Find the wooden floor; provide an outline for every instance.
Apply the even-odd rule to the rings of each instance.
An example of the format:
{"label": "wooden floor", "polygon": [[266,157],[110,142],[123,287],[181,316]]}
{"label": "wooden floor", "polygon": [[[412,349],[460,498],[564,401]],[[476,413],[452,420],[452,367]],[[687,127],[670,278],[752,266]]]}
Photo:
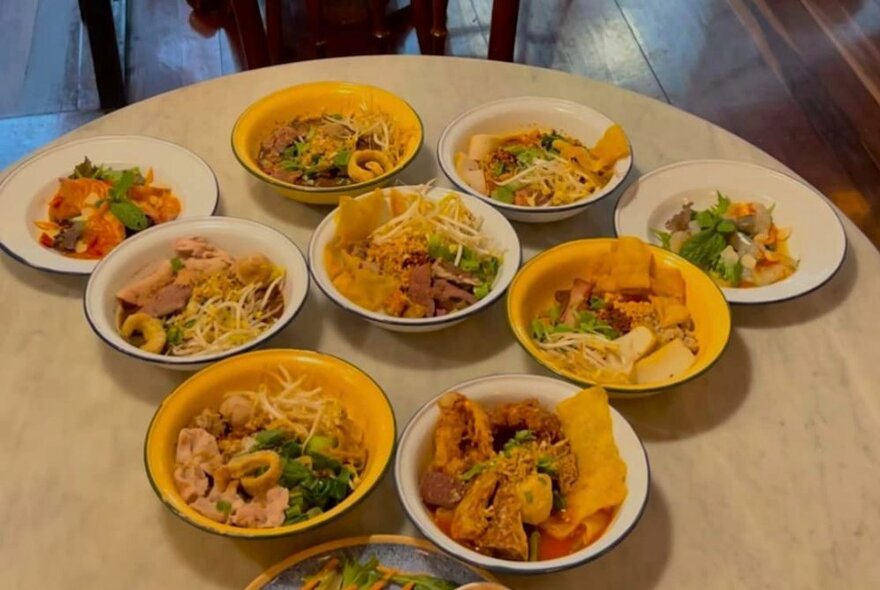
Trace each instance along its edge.
{"label": "wooden floor", "polygon": [[[613,83],[670,103],[723,126],[780,159],[828,195],[880,246],[880,0],[542,0],[522,3],[516,61],[567,71]],[[100,114],[86,39],[79,20],[76,0],[20,0],[0,3],[0,79],[5,87],[0,97],[0,168],[42,144]],[[240,70],[234,44],[222,26],[195,18],[184,0],[114,1],[131,102],[191,83]],[[491,0],[449,0],[449,55],[486,56]],[[302,0],[289,0],[285,20],[288,56],[297,59],[312,57],[303,29]],[[419,51],[411,30],[396,38],[397,51],[411,53]],[[329,4],[351,0],[325,0]]]}

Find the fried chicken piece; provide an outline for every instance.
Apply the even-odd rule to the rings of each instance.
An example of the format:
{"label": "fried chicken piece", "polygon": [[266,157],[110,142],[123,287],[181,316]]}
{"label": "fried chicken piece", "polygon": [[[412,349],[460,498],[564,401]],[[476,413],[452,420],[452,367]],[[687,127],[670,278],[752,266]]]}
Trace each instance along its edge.
{"label": "fried chicken piece", "polygon": [[489,417],[494,433],[500,431],[510,436],[518,430],[530,430],[537,439],[555,442],[563,438],[560,420],[556,414],[541,407],[537,400],[529,399],[524,402],[503,404],[495,408],[490,412]]}
{"label": "fried chicken piece", "polygon": [[522,504],[514,484],[502,484],[496,492],[492,506],[493,515],[485,532],[477,541],[478,551],[504,559],[523,561],[528,560],[528,540],[522,522]]}
{"label": "fried chicken piece", "polygon": [[450,531],[452,538],[457,541],[473,541],[479,538],[486,530],[489,525],[488,518],[488,507],[498,484],[499,477],[495,470],[490,470],[482,473],[476,478],[454,511]]}
{"label": "fried chicken piece", "polygon": [[490,459],[493,454],[493,442],[490,423],[485,411],[475,402],[458,393],[448,393],[439,400],[438,404],[441,414],[434,435],[435,453],[431,468],[455,477],[476,464]]}

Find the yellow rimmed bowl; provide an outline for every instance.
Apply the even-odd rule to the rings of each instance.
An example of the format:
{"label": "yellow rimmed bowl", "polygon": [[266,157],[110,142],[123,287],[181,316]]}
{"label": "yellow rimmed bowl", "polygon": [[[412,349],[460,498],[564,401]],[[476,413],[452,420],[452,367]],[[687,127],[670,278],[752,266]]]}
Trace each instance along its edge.
{"label": "yellow rimmed bowl", "polygon": [[[325,81],[296,85],[270,94],[254,102],[241,114],[233,127],[231,141],[234,154],[245,169],[284,196],[301,202],[322,205],[335,205],[342,195],[358,195],[386,185],[399,174],[414,160],[422,145],[424,132],[420,118],[413,108],[400,97],[383,89],[367,85],[342,82]],[[411,135],[405,147],[404,155],[393,169],[378,177],[364,182],[337,187],[314,187],[292,184],[270,176],[260,168],[257,161],[261,143],[276,128],[297,118],[320,116],[324,114],[349,110],[364,103],[383,111],[395,118],[397,124],[411,130]]]}
{"label": "yellow rimmed bowl", "polygon": [[[585,259],[608,250],[617,238],[595,238],[567,242],[547,250],[533,258],[521,268],[511,284],[508,295],[507,308],[508,322],[518,342],[538,362],[554,373],[571,381],[585,385],[592,385],[596,383],[556,365],[546,358],[531,336],[531,321],[553,304],[555,291],[570,288],[574,278],[583,277]],[[650,249],[656,263],[680,270],[686,285],[686,303],[694,322],[695,334],[700,346],[696,360],[688,370],[667,380],[644,384],[602,384],[613,397],[635,397],[653,394],[685,383],[709,370],[723,353],[729,340],[731,329],[731,316],[729,306],[720,289],[708,275],[691,263],[677,255],[651,244]]]}
{"label": "yellow rimmed bowl", "polygon": [[[176,515],[188,523],[208,532],[229,537],[256,539],[278,537],[302,533],[332,521],[346,513],[368,496],[380,481],[389,465],[395,448],[396,424],[391,404],[383,390],[371,377],[353,365],[336,357],[312,351],[285,349],[275,349],[248,353],[214,364],[191,377],[170,394],[160,405],[151,422],[146,435],[144,457],[147,476],[159,499]],[[217,408],[226,392],[255,387],[268,370],[274,370],[281,365],[293,374],[313,376],[340,393],[342,402],[351,415],[363,425],[364,443],[368,450],[368,460],[359,485],[344,501],[321,515],[300,523],[270,528],[244,528],[216,522],[198,513],[184,502],[174,483],[175,452],[179,431],[205,408]]]}

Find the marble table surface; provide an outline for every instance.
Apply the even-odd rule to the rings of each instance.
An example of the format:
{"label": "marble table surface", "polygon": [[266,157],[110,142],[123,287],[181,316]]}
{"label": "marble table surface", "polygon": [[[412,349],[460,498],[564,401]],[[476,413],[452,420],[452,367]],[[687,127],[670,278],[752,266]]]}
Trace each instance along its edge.
{"label": "marble table surface", "polygon": [[[615,550],[593,563],[565,573],[533,578],[503,578],[513,589],[879,588],[880,580],[880,347],[874,339],[880,332],[880,254],[849,221],[845,222],[850,247],[843,267],[827,286],[798,300],[769,306],[733,308],[733,337],[722,359],[708,374],[673,391],[647,399],[614,403],[644,440],[653,468],[650,500],[639,526]],[[415,533],[398,504],[390,472],[372,495],[347,516],[306,536],[260,542],[235,541],[206,534],[176,518],[156,499],[144,473],[141,449],[147,425],[160,400],[187,376],[140,363],[110,350],[91,333],[82,313],[83,278],[44,274],[0,255],[0,588],[241,588],[266,567],[304,547],[337,538],[370,533]],[[589,104],[622,124],[633,142],[637,175],[676,160],[725,157],[785,169],[779,162],[724,130],[664,104],[618,88],[562,73],[511,64],[450,58],[381,56],[305,62],[238,74],[174,91],[114,112],[58,140],[62,142],[99,134],[146,134],[177,142],[200,154],[213,168],[219,180],[222,214],[252,218],[285,231],[304,250],[313,229],[329,210],[285,200],[247,174],[237,163],[228,144],[233,121],[248,104],[273,90],[306,81],[336,79],[377,84],[403,96],[423,117],[427,144],[402,179],[413,184],[433,178],[448,186],[435,160],[436,142],[445,124],[461,111],[488,100],[517,95],[556,96]],[[436,392],[461,381],[493,372],[545,372],[512,341],[501,304],[448,331],[424,335],[393,334],[349,316],[313,289],[301,316],[271,342],[271,346],[315,349],[344,357],[372,375],[389,392],[400,426]],[[568,239],[611,234],[611,198],[570,220],[546,226],[517,225],[527,256]]]}

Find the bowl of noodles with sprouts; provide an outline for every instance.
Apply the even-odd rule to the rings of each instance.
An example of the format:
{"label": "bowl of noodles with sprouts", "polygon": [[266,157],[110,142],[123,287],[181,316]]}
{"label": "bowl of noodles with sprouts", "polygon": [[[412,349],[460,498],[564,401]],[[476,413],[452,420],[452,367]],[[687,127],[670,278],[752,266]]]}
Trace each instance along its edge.
{"label": "bowl of noodles with sprouts", "polygon": [[190,377],[162,402],[155,414],[146,434],[144,453],[147,475],[159,499],[178,517],[203,530],[228,537],[269,538],[305,532],[342,516],[367,496],[380,481],[389,464],[395,446],[396,426],[392,407],[381,387],[360,369],[339,358],[312,351],[285,349],[250,352],[215,364]]}
{"label": "bowl of noodles with sprouts", "polygon": [[463,113],[447,125],[438,141],[437,156],[442,170],[458,188],[489,203],[511,220],[530,223],[554,222],[574,216],[617,191],[632,168],[633,160],[630,143],[622,127],[601,113],[583,104],[549,97],[514,97],[486,103]]}
{"label": "bowl of noodles with sprouts", "polygon": [[288,198],[307,203],[326,205],[336,204],[342,195],[356,195],[387,184],[415,159],[423,140],[423,126],[414,109],[397,95],[373,86],[340,82],[314,82],[290,87],[265,96],[248,107],[237,120],[232,130],[232,146],[235,156],[246,170]]}
{"label": "bowl of noodles with sprouts", "polygon": [[310,269],[320,289],[339,306],[382,328],[402,332],[428,332],[452,326],[485,309],[502,297],[520,265],[521,247],[516,233],[508,221],[492,207],[471,196],[445,188],[423,185],[388,188],[354,198],[344,197],[337,209],[326,217],[316,229],[309,244]]}
{"label": "bowl of noodles with sprouts", "polygon": [[193,370],[262,345],[292,322],[305,301],[309,285],[308,271],[304,257],[292,241],[277,230],[253,221],[226,217],[207,217],[170,222],[143,232],[127,240],[98,264],[87,285],[84,300],[85,315],[94,332],[109,346],[126,355],[167,368]]}

